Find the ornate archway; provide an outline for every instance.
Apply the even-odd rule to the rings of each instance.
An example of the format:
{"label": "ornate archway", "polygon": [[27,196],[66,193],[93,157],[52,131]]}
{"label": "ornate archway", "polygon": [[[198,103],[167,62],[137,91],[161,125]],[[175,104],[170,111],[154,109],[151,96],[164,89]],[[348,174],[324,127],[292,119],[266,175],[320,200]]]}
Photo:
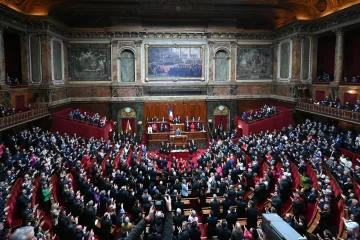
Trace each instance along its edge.
{"label": "ornate archway", "polygon": [[221,123],[224,131],[228,131],[229,128],[230,130],[230,110],[227,106],[223,105],[219,105],[214,109],[213,118],[214,128],[218,128]]}
{"label": "ornate archway", "polygon": [[121,109],[119,113],[119,121],[118,130],[119,132],[127,130],[132,133],[136,133],[136,110],[130,107],[126,107],[122,109]]}

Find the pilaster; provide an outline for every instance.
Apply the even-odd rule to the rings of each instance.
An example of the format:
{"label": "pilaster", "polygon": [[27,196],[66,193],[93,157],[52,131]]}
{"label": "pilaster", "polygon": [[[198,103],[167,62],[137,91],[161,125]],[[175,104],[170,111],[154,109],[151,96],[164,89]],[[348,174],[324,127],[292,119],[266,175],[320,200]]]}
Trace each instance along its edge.
{"label": "pilaster", "polygon": [[208,82],[212,84],[213,82],[214,84],[214,42],[210,41],[208,42],[209,50],[209,62],[208,60],[209,66],[209,73]]}
{"label": "pilaster", "polygon": [[51,85],[52,83],[52,79],[51,52],[51,41],[52,37],[49,33],[45,33],[40,36],[41,54],[42,75],[42,84],[47,85]]}
{"label": "pilaster", "polygon": [[119,60],[118,53],[119,48],[118,45],[118,41],[116,40],[112,40],[114,41],[111,41],[111,55],[112,61],[111,60],[112,68],[112,82],[114,83],[118,82],[118,58]]}
{"label": "pilaster", "polygon": [[28,84],[29,80],[30,67],[29,54],[30,53],[29,48],[29,35],[27,34],[21,34],[20,37],[21,58],[21,63],[22,79],[22,83],[24,84]]}
{"label": "pilaster", "polygon": [[317,77],[317,70],[318,52],[318,36],[313,36],[309,39],[311,39],[311,80],[315,80]]}
{"label": "pilaster", "polygon": [[292,45],[292,68],[291,81],[294,82],[300,81],[301,62],[301,50],[302,40],[302,36],[298,35],[297,35],[292,38],[291,37]]}
{"label": "pilaster", "polygon": [[334,72],[334,81],[335,83],[339,83],[342,79],[343,75],[343,71],[344,51],[344,33],[343,29],[336,29],[334,31],[336,35],[335,57]]}
{"label": "pilaster", "polygon": [[6,86],[6,76],[5,59],[4,41],[4,34],[3,36],[4,31],[4,27],[2,26],[0,26],[0,85],[2,86]]}
{"label": "pilaster", "polygon": [[236,82],[236,64],[237,48],[237,42],[233,41],[232,43],[231,41],[231,67],[230,65],[231,72],[231,76],[230,81],[232,82]]}
{"label": "pilaster", "polygon": [[139,41],[135,41],[136,49],[135,58],[136,64],[135,68],[136,66],[136,85],[141,85],[142,81],[141,77],[142,67],[141,60],[141,56],[142,40],[137,40]]}
{"label": "pilaster", "polygon": [[277,82],[278,74],[278,56],[279,46],[279,42],[273,42],[273,46],[272,44],[273,50],[273,82]]}

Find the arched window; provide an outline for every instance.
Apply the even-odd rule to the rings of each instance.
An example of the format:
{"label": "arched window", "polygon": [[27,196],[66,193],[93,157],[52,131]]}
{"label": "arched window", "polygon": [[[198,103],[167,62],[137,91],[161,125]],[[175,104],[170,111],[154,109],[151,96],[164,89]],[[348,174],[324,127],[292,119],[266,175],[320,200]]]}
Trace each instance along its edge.
{"label": "arched window", "polygon": [[215,81],[228,81],[229,79],[229,56],[227,52],[222,50],[219,51],[215,53]]}
{"label": "arched window", "polygon": [[123,82],[135,82],[135,57],[133,52],[129,50],[125,50],[121,52],[120,57],[120,81]]}

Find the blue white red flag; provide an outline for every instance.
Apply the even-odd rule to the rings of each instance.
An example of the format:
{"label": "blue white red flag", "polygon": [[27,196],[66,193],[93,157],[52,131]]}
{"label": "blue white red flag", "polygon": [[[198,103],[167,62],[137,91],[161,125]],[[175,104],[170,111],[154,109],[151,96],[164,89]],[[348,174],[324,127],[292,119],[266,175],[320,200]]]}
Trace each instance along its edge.
{"label": "blue white red flag", "polygon": [[171,107],[168,112],[168,117],[169,121],[172,121],[173,119],[173,112]]}

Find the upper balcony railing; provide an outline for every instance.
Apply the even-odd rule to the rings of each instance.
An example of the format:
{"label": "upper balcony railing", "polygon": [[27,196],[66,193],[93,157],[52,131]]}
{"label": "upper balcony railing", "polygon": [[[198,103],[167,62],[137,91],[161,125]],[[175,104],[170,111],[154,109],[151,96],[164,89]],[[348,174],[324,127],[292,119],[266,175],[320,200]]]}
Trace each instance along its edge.
{"label": "upper balcony railing", "polygon": [[49,111],[47,106],[42,106],[35,109],[23,112],[18,113],[0,118],[0,129],[2,130],[21,124],[34,120],[42,118],[50,115]]}
{"label": "upper balcony railing", "polygon": [[360,112],[356,112],[335,108],[333,108],[325,106],[321,106],[311,103],[302,102],[298,102],[296,106],[296,109],[318,114],[339,119],[342,120],[350,122],[359,122],[360,124]]}

